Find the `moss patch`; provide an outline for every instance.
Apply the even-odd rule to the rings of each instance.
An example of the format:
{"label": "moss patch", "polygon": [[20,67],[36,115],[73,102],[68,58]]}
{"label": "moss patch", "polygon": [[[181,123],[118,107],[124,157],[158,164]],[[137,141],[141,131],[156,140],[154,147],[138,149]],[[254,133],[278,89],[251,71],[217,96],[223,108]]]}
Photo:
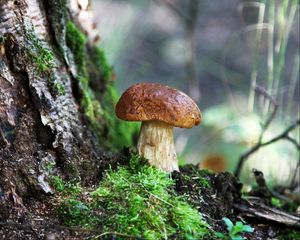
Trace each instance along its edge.
{"label": "moss patch", "polygon": [[36,35],[33,29],[28,29],[26,35],[27,45],[29,56],[31,60],[37,68],[37,72],[40,74],[47,72],[54,67],[55,67],[54,58],[54,54],[48,49],[42,46],[42,45],[40,41]]}
{"label": "moss patch", "polygon": [[172,179],[165,173],[153,167],[147,166],[139,156],[131,156],[129,167],[119,166],[116,171],[108,170],[100,183],[98,188],[93,190],[84,189],[61,181],[56,178],[53,184],[63,197],[58,209],[59,217],[67,226],[78,226],[95,229],[104,232],[114,232],[129,235],[133,237],[142,237],[146,239],[166,239],[172,237],[176,237],[179,239],[213,239],[212,232],[209,228],[208,224],[202,219],[201,214],[187,203],[173,191],[174,183]]}
{"label": "moss patch", "polygon": [[101,78],[104,83],[107,83],[112,79],[113,75],[113,70],[108,61],[106,57],[105,53],[103,49],[99,47],[94,47],[89,51],[90,57],[89,67],[92,68],[88,70],[90,70],[90,73],[96,73],[96,72],[100,73],[100,76],[96,76],[96,78]]}
{"label": "moss patch", "polygon": [[65,89],[63,85],[61,83],[55,82],[54,85],[53,85],[57,92],[61,95],[65,95]]}
{"label": "moss patch", "polygon": [[55,61],[54,54],[51,50],[44,46],[42,42],[39,38],[35,31],[33,26],[27,27],[26,30],[26,46],[24,46],[24,51],[27,56],[32,63],[36,70],[37,76],[42,79],[45,78],[51,93],[56,96],[57,95],[65,95],[66,91],[61,79],[57,79],[54,75],[52,70],[56,67]]}
{"label": "moss patch", "polygon": [[[66,43],[67,45],[73,53],[75,64],[76,62],[77,69],[77,73],[79,77],[83,77],[88,78],[88,74],[86,68],[86,57],[85,53],[86,37],[76,26],[73,22],[69,21],[67,24],[66,33]],[[84,85],[88,84],[88,79],[85,79]]]}
{"label": "moss patch", "polygon": [[[103,146],[111,150],[117,150],[121,148],[125,145],[131,145],[134,141],[134,136],[138,134],[139,125],[127,123],[116,118],[114,111],[115,104],[119,97],[113,83],[109,81],[113,76],[112,68],[109,64],[102,48],[96,47],[92,47],[91,49],[87,49],[87,40],[85,36],[75,25],[75,24],[69,21],[67,25],[66,34],[66,42],[73,54],[77,72],[77,76],[82,94],[81,105],[92,126],[93,131]],[[96,85],[106,86],[104,96],[98,96],[98,100],[90,86],[92,83],[89,79],[99,79],[99,81]],[[99,99],[102,99],[100,104]],[[93,88],[97,89],[97,86]]]}
{"label": "moss patch", "polygon": [[[113,69],[109,64],[103,49],[99,47],[92,47],[89,52],[89,60],[88,64],[89,70],[89,75],[91,79],[101,79],[106,88],[102,89],[98,89],[101,94],[104,91],[103,97],[100,93],[98,99],[99,97],[101,100],[101,104],[103,112],[102,119],[102,124],[103,126],[101,136],[99,134],[99,138],[105,147],[111,150],[116,151],[120,150],[125,144],[127,146],[134,145],[138,135],[140,124],[135,122],[126,122],[121,120],[116,117],[115,112],[115,106],[118,100],[120,95],[117,91],[116,87],[113,81],[111,81],[113,77]],[[94,89],[97,89],[97,86],[94,86]]]}
{"label": "moss patch", "polygon": [[85,35],[79,30],[73,22],[69,21],[67,24],[66,33],[66,43],[72,52],[76,66],[77,72],[77,77],[79,81],[79,86],[81,90],[82,96],[81,101],[81,105],[92,126],[95,131],[96,135],[101,136],[102,128],[101,123],[103,112],[100,104],[95,97],[93,92],[89,85],[89,77],[87,69],[87,59],[88,59],[86,51],[86,44],[87,40]]}

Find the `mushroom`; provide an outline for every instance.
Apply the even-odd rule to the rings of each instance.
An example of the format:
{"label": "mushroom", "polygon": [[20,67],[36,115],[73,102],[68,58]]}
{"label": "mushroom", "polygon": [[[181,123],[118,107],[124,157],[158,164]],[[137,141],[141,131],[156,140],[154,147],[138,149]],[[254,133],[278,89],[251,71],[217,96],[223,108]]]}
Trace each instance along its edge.
{"label": "mushroom", "polygon": [[180,91],[170,87],[155,83],[139,83],[130,87],[123,93],[116,106],[115,111],[118,118],[127,121],[142,121],[139,138],[137,146],[137,150],[140,155],[149,160],[149,164],[168,172],[179,171],[177,158],[174,145],[173,127],[190,128],[200,123],[201,119],[201,113],[195,102],[188,96],[184,93]]}

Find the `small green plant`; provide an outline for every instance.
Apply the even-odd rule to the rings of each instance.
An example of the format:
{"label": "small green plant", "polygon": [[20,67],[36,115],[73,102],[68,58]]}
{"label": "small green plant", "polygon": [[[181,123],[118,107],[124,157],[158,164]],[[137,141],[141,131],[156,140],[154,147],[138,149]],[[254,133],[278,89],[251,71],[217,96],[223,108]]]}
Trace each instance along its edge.
{"label": "small green plant", "polygon": [[251,226],[247,225],[244,225],[241,221],[237,221],[234,225],[233,223],[229,218],[225,217],[222,218],[222,219],[225,223],[227,226],[228,233],[231,240],[241,240],[246,239],[240,235],[240,233],[244,233],[246,232],[250,233],[254,231],[254,230]]}
{"label": "small green plant", "polygon": [[93,225],[93,220],[95,219],[91,214],[91,209],[81,201],[71,197],[64,200],[61,204],[58,209],[58,213],[60,216],[62,221],[64,221],[66,225],[73,226],[79,226],[79,225],[84,227],[89,228]]}
{"label": "small green plant", "polygon": [[65,95],[66,92],[64,86],[60,83],[54,83],[54,87],[60,95]]}
{"label": "small green plant", "polygon": [[271,199],[271,204],[276,207],[280,208],[284,205],[282,201],[280,199],[273,197]]}
{"label": "small green plant", "polygon": [[50,180],[51,186],[55,188],[57,190],[55,191],[62,192],[65,190],[65,184],[62,178],[61,178],[57,176],[50,176]]}

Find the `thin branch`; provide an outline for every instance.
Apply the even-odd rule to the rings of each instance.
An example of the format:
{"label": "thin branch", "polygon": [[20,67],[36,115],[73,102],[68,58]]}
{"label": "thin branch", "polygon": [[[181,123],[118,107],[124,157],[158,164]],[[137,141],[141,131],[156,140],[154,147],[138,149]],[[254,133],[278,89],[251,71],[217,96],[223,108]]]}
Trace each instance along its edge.
{"label": "thin branch", "polygon": [[297,120],[297,121],[292,124],[287,128],[280,134],[266,142],[263,143],[262,140],[262,135],[264,134],[261,134],[258,142],[250,149],[243,154],[241,156],[237,167],[235,173],[236,176],[239,177],[241,170],[242,167],[247,158],[252,154],[258,150],[262,147],[263,147],[276,142],[280,140],[284,140],[285,139],[292,142],[297,148],[299,151],[299,144],[293,139],[292,141],[288,134],[293,130],[299,125],[300,125],[300,119]]}
{"label": "thin branch", "polygon": [[266,120],[262,127],[262,133],[260,135],[261,140],[263,136],[263,135],[273,120],[276,114],[278,109],[278,105],[275,100],[263,87],[256,85],[255,90],[260,94],[266,98],[269,99],[271,104],[272,104],[273,108],[273,110],[270,115]]}
{"label": "thin branch", "polygon": [[299,145],[296,141],[296,140],[291,138],[288,134],[293,130],[299,125],[300,125],[300,119],[297,120],[297,121],[292,124],[282,132],[282,133],[268,141],[259,145],[264,146],[265,146],[278,141],[279,140],[284,139],[288,139],[286,140],[292,141],[293,145],[294,143],[299,150]]}
{"label": "thin branch", "polygon": [[294,144],[294,145],[298,150],[299,152],[300,150],[300,144],[293,138],[292,138],[288,135],[284,138],[289,141],[293,144]]}
{"label": "thin branch", "polygon": [[299,149],[299,143],[294,139],[289,136],[289,133],[293,130],[299,125],[300,125],[300,118],[288,127],[280,134],[266,142],[262,142],[264,134],[270,125],[274,118],[277,112],[278,105],[274,99],[265,89],[260,86],[256,86],[255,90],[262,95],[270,100],[270,101],[273,106],[273,110],[262,126],[262,130],[258,139],[258,142],[251,148],[243,154],[240,156],[239,161],[237,167],[235,171],[235,176],[239,177],[242,168],[245,162],[251,154],[252,154],[260,149],[260,148],[276,142],[280,140],[287,140],[294,144],[299,151],[300,147]]}

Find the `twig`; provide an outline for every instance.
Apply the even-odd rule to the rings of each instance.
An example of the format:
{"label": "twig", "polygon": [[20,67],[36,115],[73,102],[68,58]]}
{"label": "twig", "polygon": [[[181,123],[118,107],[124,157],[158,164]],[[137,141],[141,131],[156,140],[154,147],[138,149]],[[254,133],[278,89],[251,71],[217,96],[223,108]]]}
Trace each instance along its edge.
{"label": "twig", "polygon": [[255,90],[259,92],[262,95],[269,99],[273,106],[273,110],[262,126],[262,130],[259,137],[258,142],[251,148],[243,154],[240,156],[239,161],[237,167],[235,171],[235,176],[239,177],[242,167],[249,156],[260,149],[260,148],[283,139],[287,140],[291,142],[295,145],[298,150],[300,149],[299,143],[294,139],[292,139],[289,135],[289,133],[293,130],[299,125],[300,125],[300,118],[288,127],[280,134],[266,142],[262,142],[262,141],[264,134],[273,120],[277,112],[277,110],[278,106],[273,97],[269,95],[270,94],[266,92],[266,90],[259,86],[256,86]]}
{"label": "twig", "polygon": [[[268,141],[264,143],[261,143],[261,146],[265,146],[278,141],[278,140],[285,139],[291,141],[291,139],[288,134],[293,130],[299,125],[300,125],[300,119],[297,120],[297,121],[292,124],[282,132],[282,133]],[[296,143],[294,144],[298,147],[296,148],[299,149],[299,145],[296,141],[296,140],[293,139],[292,143]]]}
{"label": "twig", "polygon": [[[258,142],[250,149],[240,156],[239,162],[235,172],[235,176],[239,177],[241,170],[242,167],[247,158],[252,154],[258,150],[262,147],[266,146],[272,143],[274,143],[280,140],[287,140],[291,141],[290,139],[292,139],[288,136],[289,132],[290,132],[295,129],[299,124],[300,126],[300,119],[297,120],[297,121],[292,124],[287,128],[280,134],[266,142],[263,143],[262,141],[262,137],[260,137]],[[292,142],[296,145],[298,150],[299,150],[299,145],[294,139]],[[261,136],[263,135],[262,133]]]}
{"label": "twig", "polygon": [[288,135],[284,137],[286,138],[285,139],[289,141],[293,144],[295,145],[295,146],[298,150],[299,152],[300,150],[300,145],[296,140],[292,138]]}
{"label": "twig", "polygon": [[259,139],[262,140],[263,136],[263,135],[273,120],[276,114],[278,109],[278,105],[273,97],[262,87],[258,85],[256,85],[255,90],[256,91],[260,94],[266,98],[268,98],[273,107],[273,110],[270,115],[266,120],[262,127],[262,131]]}

